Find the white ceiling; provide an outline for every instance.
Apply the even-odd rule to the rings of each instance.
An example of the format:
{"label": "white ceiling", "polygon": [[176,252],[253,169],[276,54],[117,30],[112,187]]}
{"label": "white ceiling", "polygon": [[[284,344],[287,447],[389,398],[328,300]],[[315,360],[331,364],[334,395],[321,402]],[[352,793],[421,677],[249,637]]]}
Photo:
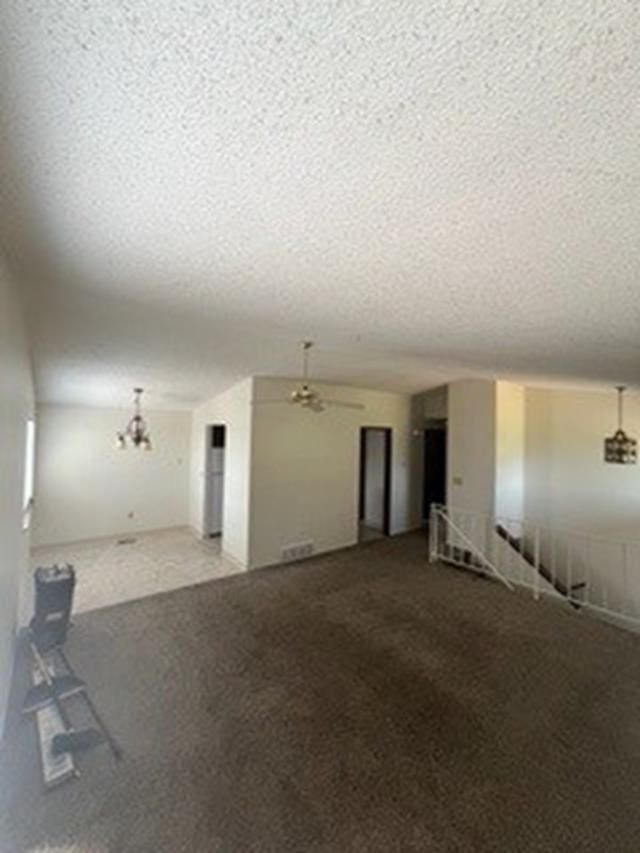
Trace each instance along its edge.
{"label": "white ceiling", "polygon": [[5,0],[1,14],[3,242],[28,303],[40,400],[101,404],[128,403],[132,385],[145,385],[149,406],[190,406],[249,374],[295,374],[298,339],[311,336],[319,342],[315,365],[318,378],[411,392],[463,375],[494,375],[571,384],[637,382],[640,363],[640,16],[633,0],[496,1],[348,0],[259,3],[255,0]]}

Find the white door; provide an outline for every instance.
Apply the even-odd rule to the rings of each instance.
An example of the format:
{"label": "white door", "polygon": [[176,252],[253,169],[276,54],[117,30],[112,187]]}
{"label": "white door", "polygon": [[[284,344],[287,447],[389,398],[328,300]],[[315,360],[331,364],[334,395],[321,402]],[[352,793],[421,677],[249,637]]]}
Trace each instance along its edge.
{"label": "white door", "polygon": [[224,490],[224,463],[226,430],[223,425],[208,426],[206,464],[206,498],[205,517],[206,535],[213,536],[222,534],[222,521]]}
{"label": "white door", "polygon": [[210,477],[210,522],[209,535],[218,535],[222,533],[222,521],[224,482],[223,473],[213,473],[209,475]]}

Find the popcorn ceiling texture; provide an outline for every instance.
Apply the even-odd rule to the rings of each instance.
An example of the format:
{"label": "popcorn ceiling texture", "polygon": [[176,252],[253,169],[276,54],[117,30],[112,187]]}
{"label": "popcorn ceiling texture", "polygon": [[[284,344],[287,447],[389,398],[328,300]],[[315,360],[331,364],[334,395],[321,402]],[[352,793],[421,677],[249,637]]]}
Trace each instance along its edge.
{"label": "popcorn ceiling texture", "polygon": [[497,375],[540,381],[604,384],[638,381],[639,345],[640,201],[640,20],[635,3],[622,0],[547,2],[421,2],[210,2],[5,0],[1,28],[4,246],[29,303],[39,398],[51,401],[126,404],[132,384],[144,383],[154,406],[189,406],[249,374],[295,374],[295,342],[308,335],[320,341],[315,370],[322,379],[411,392],[460,376]]}

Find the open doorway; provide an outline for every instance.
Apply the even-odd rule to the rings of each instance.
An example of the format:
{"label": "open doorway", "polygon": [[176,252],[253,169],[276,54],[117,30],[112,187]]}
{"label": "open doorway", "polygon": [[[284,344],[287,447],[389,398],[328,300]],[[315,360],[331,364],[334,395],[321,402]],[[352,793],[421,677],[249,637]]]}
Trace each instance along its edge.
{"label": "open doorway", "polygon": [[359,519],[359,542],[368,541],[390,535],[391,483],[391,458],[392,432],[391,428],[371,427],[362,427],[360,431]]}
{"label": "open doorway", "polygon": [[423,444],[423,501],[422,510],[423,520],[427,523],[430,513],[431,503],[446,504],[447,456],[447,423],[445,419],[433,421],[424,431]]}
{"label": "open doorway", "polygon": [[224,474],[225,467],[226,425],[213,424],[206,427],[206,449],[203,532],[205,536],[211,537],[221,536],[223,528]]}

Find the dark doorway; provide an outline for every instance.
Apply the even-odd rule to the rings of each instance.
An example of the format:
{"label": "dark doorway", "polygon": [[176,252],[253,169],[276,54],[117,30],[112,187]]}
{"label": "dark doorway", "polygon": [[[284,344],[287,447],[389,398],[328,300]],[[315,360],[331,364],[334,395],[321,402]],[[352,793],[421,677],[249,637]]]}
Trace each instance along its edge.
{"label": "dark doorway", "polygon": [[446,424],[436,427],[424,429],[423,456],[424,460],[423,477],[423,520],[429,520],[430,507],[432,503],[446,504],[446,489],[447,469],[446,465],[447,447],[447,433]]}
{"label": "dark doorway", "polygon": [[391,464],[392,432],[391,428],[375,427],[362,427],[360,431],[359,513],[359,540],[365,541],[390,535],[391,491]]}

